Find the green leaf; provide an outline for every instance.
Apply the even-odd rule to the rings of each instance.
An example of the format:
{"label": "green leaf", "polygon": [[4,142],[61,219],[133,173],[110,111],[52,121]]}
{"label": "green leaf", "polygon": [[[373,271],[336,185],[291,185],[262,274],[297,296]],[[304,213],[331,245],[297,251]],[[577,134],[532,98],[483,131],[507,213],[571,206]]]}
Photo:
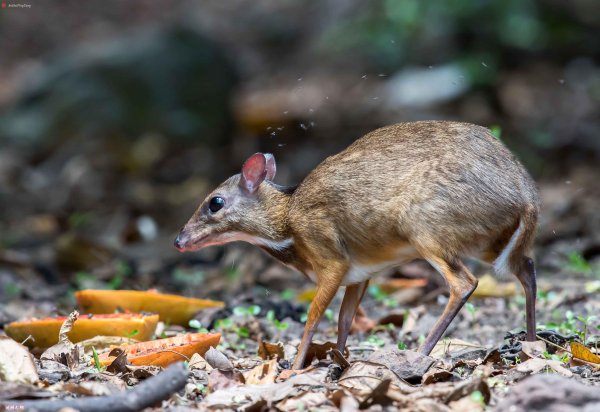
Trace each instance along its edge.
{"label": "green leaf", "polygon": [[215,321],[215,329],[228,329],[232,328],[233,324],[233,323],[232,319],[228,318],[223,318],[225,319],[220,319]]}
{"label": "green leaf", "polygon": [[500,126],[498,125],[493,125],[489,127],[490,132],[495,138],[499,140],[501,139],[502,131]]}
{"label": "green leaf", "polygon": [[250,314],[256,316],[261,312],[261,310],[260,306],[256,305],[251,305],[248,309],[248,314]]}
{"label": "green leaf", "polygon": [[374,335],[370,335],[367,339],[367,342],[373,345],[378,347],[382,347],[385,346],[385,342],[382,338],[378,336],[373,334]]}
{"label": "green leaf", "polygon": [[188,324],[190,328],[196,329],[200,329],[201,328],[201,324],[199,320],[195,319],[191,319]]}
{"label": "green leaf", "polygon": [[289,289],[285,289],[280,295],[280,298],[285,301],[290,301],[294,298],[294,294],[295,295],[293,290],[288,288]]}
{"label": "green leaf", "polygon": [[101,372],[103,368],[101,365],[97,351],[96,352],[95,347],[92,347],[92,351],[95,367],[99,373],[100,372]]}
{"label": "green leaf", "polygon": [[484,398],[483,393],[477,390],[473,392],[472,392],[470,396],[472,400],[480,404],[484,404]]}
{"label": "green leaf", "polygon": [[476,315],[475,314],[477,310],[477,309],[472,303],[468,302],[465,305],[466,310],[472,315]]}
{"label": "green leaf", "polygon": [[233,310],[233,314],[237,316],[245,316],[247,313],[248,315],[248,310],[244,307],[235,307]]}
{"label": "green leaf", "polygon": [[333,311],[331,309],[327,309],[324,314],[326,318],[330,321],[332,321],[334,316],[333,315]]}
{"label": "green leaf", "polygon": [[288,329],[289,325],[287,322],[281,322],[277,320],[276,319],[275,324],[276,328],[281,331]]}
{"label": "green leaf", "polygon": [[569,268],[575,271],[580,272],[589,273],[592,269],[591,265],[580,253],[576,251],[572,251],[567,255]]}

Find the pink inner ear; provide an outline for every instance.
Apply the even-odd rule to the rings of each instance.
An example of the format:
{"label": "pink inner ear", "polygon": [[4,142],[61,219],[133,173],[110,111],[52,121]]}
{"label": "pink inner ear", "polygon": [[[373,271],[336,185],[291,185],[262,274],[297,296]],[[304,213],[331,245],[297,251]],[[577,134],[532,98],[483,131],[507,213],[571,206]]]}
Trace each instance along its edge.
{"label": "pink inner ear", "polygon": [[242,168],[242,173],[240,181],[240,186],[251,193],[255,191],[265,178],[267,174],[265,156],[261,153],[256,153],[249,158],[244,164]]}
{"label": "pink inner ear", "polygon": [[267,169],[266,179],[271,181],[274,179],[276,172],[276,164],[275,159],[273,155],[269,153],[265,153],[264,156],[266,160],[266,171]]}

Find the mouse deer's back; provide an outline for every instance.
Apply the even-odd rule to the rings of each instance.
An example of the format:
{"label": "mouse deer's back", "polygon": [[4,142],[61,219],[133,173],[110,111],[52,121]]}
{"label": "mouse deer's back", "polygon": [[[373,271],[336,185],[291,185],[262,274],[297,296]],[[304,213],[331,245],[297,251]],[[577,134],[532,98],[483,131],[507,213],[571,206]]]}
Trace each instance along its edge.
{"label": "mouse deer's back", "polygon": [[[477,249],[487,255],[499,254],[519,225],[522,215],[529,225],[535,225],[539,202],[536,187],[529,175],[508,149],[485,128],[469,124],[449,122],[415,122],[399,124],[375,130],[355,142],[345,150],[326,159],[303,181],[294,194],[291,211],[292,217],[311,225],[304,216],[323,216],[334,222],[341,240],[358,259],[376,254],[376,250],[365,250],[369,244],[379,251],[395,239],[405,239],[419,248],[456,255],[468,254]],[[531,239],[524,239],[525,250],[531,246]]]}

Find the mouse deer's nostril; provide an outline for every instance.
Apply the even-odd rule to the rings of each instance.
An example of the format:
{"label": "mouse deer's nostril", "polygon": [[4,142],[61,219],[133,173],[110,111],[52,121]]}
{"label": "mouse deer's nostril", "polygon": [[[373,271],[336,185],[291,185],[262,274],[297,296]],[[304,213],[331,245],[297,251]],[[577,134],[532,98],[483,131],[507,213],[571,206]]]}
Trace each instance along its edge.
{"label": "mouse deer's nostril", "polygon": [[180,250],[184,248],[184,243],[185,243],[183,239],[182,238],[181,234],[179,234],[174,241],[174,245],[177,249],[181,249]]}

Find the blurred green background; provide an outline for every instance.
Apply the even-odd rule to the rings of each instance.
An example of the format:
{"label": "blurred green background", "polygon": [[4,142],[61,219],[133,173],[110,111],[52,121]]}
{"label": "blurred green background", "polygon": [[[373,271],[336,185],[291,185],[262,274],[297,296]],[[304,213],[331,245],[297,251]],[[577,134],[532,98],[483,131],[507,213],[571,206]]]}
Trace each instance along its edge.
{"label": "blurred green background", "polygon": [[[182,262],[190,267],[217,259],[215,250],[183,258],[170,247],[174,235],[213,183],[238,171],[243,160],[254,151],[273,151],[278,161],[278,183],[296,183],[320,161],[368,131],[385,124],[420,119],[453,119],[486,125],[512,148],[540,181],[560,179],[581,168],[597,174],[600,155],[600,3],[595,0],[420,1],[292,0],[226,1],[67,1],[30,3],[30,8],[0,8],[0,247],[4,264],[43,274],[50,281],[79,274],[82,285],[136,273],[136,288],[150,285],[162,274],[177,286],[191,277],[176,276]],[[9,285],[15,272],[0,272]]]}

